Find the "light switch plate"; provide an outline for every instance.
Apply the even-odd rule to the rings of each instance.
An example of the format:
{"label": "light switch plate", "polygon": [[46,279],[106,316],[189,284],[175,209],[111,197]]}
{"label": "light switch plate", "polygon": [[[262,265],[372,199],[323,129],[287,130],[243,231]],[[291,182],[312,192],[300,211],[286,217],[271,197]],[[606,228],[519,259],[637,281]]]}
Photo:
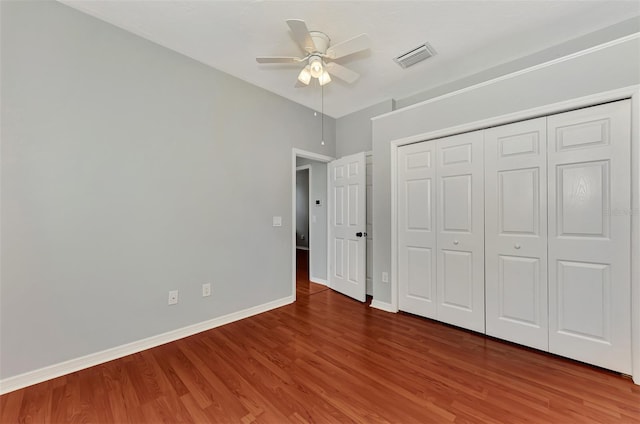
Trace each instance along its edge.
{"label": "light switch plate", "polygon": [[171,290],[173,291],[169,291],[168,301],[168,305],[174,305],[178,303],[178,290]]}
{"label": "light switch plate", "polygon": [[273,226],[276,227],[281,227],[282,225],[282,217],[280,216],[273,216]]}

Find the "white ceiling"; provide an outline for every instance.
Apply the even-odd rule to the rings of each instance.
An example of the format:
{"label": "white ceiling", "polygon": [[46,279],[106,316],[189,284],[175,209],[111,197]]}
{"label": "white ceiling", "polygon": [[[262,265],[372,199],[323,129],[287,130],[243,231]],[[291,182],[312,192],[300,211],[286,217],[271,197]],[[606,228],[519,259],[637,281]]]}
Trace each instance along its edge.
{"label": "white ceiling", "polygon": [[[336,118],[391,98],[398,99],[527,55],[640,14],[640,1],[554,1],[544,0],[522,1],[309,1],[165,1],[59,0],[68,5],[296,102],[317,110],[321,109],[321,92],[319,87],[293,88],[301,66],[257,64],[255,56],[298,56],[302,53],[291,37],[285,19],[305,19],[310,30],[322,30],[336,43],[366,32],[372,41],[371,51],[350,56],[337,61],[362,74],[352,86],[335,79],[324,88],[324,112]],[[439,54],[404,71],[391,59],[425,42],[429,42]]]}

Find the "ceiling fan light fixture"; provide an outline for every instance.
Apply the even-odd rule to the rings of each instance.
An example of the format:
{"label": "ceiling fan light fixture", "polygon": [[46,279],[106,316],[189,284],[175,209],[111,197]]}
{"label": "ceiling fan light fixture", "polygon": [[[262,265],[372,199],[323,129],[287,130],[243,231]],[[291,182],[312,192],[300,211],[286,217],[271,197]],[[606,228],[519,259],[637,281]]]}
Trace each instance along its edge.
{"label": "ceiling fan light fixture", "polygon": [[298,80],[302,83],[306,85],[308,85],[309,84],[312,77],[309,67],[309,65],[306,65],[301,71],[298,76]]}
{"label": "ceiling fan light fixture", "polygon": [[328,83],[331,82],[331,78],[329,74],[326,70],[323,70],[323,71],[319,78],[318,78],[320,86],[323,86]]}
{"label": "ceiling fan light fixture", "polygon": [[[256,57],[256,61],[261,64],[277,63],[284,64],[295,64],[306,65],[299,73],[295,87],[309,86],[313,78],[318,79],[318,85],[323,86],[332,81],[332,78],[337,78],[349,84],[354,83],[361,75],[335,62],[337,59],[370,49],[371,42],[365,33],[333,45],[328,35],[319,31],[309,31],[305,21],[300,19],[288,19],[286,21],[294,40],[304,52],[303,57],[285,56],[262,56]],[[328,60],[326,64],[323,59]]]}
{"label": "ceiling fan light fixture", "polygon": [[309,64],[311,76],[315,78],[319,78],[322,74],[324,69],[323,66],[322,61],[319,57],[315,56],[314,56],[309,59]]}

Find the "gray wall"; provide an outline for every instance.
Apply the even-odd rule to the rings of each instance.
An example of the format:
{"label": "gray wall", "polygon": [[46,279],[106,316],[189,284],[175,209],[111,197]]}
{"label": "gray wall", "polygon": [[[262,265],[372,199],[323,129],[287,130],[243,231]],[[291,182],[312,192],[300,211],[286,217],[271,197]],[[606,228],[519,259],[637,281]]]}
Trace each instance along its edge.
{"label": "gray wall", "polygon": [[393,100],[388,100],[369,107],[337,119],[336,122],[336,157],[340,158],[344,156],[361,152],[367,152],[372,150],[372,129],[371,118],[383,114],[393,111]]}
{"label": "gray wall", "polygon": [[[326,147],[308,138],[308,130],[318,125],[312,111],[55,2],[1,2],[1,71],[2,134],[1,167],[0,378],[5,378],[290,296],[292,263],[291,152],[293,147],[335,156],[335,120],[327,119]],[[180,304],[167,307],[168,290],[180,289]],[[212,282],[212,297],[201,298],[201,283]],[[271,227],[273,215],[283,216],[283,227]]]}
{"label": "gray wall", "polygon": [[[304,158],[297,158],[296,166],[311,165],[311,189],[310,194],[312,205],[309,212],[312,217],[315,216],[315,222],[310,223],[310,232],[309,236],[310,250],[310,280],[323,283],[327,280],[327,257],[328,255],[327,246],[327,165],[328,164]],[[320,206],[315,205],[315,200],[320,200]]]}
{"label": "gray wall", "polygon": [[595,51],[587,55],[580,56],[494,83],[481,86],[469,91],[413,105],[373,120],[373,142],[374,176],[373,180],[374,208],[374,298],[381,302],[391,302],[391,284],[381,282],[381,273],[391,271],[391,243],[390,150],[389,143],[393,140],[481,120],[492,117],[640,83],[640,41],[636,38],[622,44]]}
{"label": "gray wall", "polygon": [[296,171],[296,246],[305,247],[309,247],[309,169]]}

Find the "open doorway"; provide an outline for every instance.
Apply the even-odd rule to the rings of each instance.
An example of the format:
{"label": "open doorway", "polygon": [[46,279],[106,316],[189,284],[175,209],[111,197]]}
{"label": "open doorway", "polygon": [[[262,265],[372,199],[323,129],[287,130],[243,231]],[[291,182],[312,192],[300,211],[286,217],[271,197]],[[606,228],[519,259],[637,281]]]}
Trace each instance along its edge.
{"label": "open doorway", "polygon": [[327,244],[328,239],[327,228],[328,223],[327,210],[327,165],[333,158],[309,152],[293,149],[292,203],[293,229],[292,233],[293,250],[292,255],[293,293],[295,297],[305,296],[328,289]]}
{"label": "open doorway", "polygon": [[310,178],[311,168],[310,164],[299,166],[296,167],[296,249],[309,251],[310,203],[310,193],[311,189],[310,185],[311,181]]}
{"label": "open doorway", "polygon": [[[310,248],[309,237],[311,222],[311,217],[310,212],[312,207],[310,194],[312,190],[311,181],[312,165],[309,163],[302,165],[298,163],[304,160],[299,158],[296,162],[296,186],[295,190],[296,208],[296,230],[296,287],[297,297],[311,294],[320,288],[325,287],[310,281]],[[318,220],[315,214],[313,220]]]}
{"label": "open doorway", "polygon": [[328,289],[328,285],[325,272],[326,266],[326,184],[327,178],[326,174],[327,164],[309,159],[303,158],[296,158],[296,215],[296,289],[297,297],[306,296]]}

